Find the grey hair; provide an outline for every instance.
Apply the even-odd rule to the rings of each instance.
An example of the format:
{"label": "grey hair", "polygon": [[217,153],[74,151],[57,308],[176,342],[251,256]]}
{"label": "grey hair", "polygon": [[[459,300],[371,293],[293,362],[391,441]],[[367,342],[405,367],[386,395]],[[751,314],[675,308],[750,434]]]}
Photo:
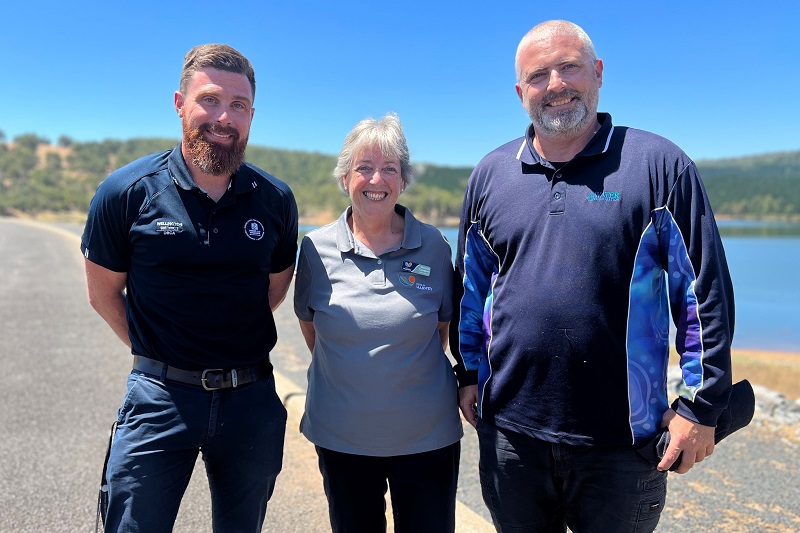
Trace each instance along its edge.
{"label": "grey hair", "polygon": [[578,38],[582,42],[584,51],[589,57],[593,63],[597,60],[597,55],[593,44],[587,33],[578,25],[565,20],[551,20],[539,24],[527,32],[520,42],[517,49],[515,57],[515,69],[517,77],[517,82],[521,81],[520,60],[520,56],[523,50],[533,41],[552,37],[557,35],[564,36],[573,36]]}
{"label": "grey hair", "polygon": [[413,171],[410,161],[410,154],[398,115],[394,113],[388,113],[379,120],[369,118],[359,121],[346,137],[335,168],[333,174],[341,190],[346,193],[342,179],[351,169],[355,158],[359,156],[363,150],[374,147],[378,147],[383,155],[395,157],[399,160],[401,171],[401,177],[406,187],[413,182]]}

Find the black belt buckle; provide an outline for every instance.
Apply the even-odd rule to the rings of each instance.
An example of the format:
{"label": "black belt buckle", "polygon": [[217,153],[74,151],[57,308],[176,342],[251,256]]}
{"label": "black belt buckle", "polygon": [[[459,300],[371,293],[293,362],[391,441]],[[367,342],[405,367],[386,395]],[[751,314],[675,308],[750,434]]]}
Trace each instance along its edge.
{"label": "black belt buckle", "polygon": [[[224,369],[206,369],[202,371],[200,380],[202,385],[203,389],[207,391],[211,391],[218,390],[224,388],[224,386],[220,386],[216,387],[208,385],[207,381],[208,379],[207,374],[211,372],[217,372],[222,373],[224,383]],[[235,387],[237,380],[235,376],[235,371],[232,371],[232,380],[234,384]]]}

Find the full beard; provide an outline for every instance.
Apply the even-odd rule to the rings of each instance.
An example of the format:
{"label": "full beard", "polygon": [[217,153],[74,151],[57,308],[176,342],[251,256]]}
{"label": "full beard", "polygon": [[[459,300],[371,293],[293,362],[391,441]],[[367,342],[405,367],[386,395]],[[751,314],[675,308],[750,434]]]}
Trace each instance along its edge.
{"label": "full beard", "polygon": [[[544,99],[539,106],[534,109],[529,109],[529,115],[534,126],[534,131],[543,135],[555,137],[576,135],[582,132],[586,125],[595,118],[598,101],[598,92],[583,94],[571,90],[567,90],[560,93],[551,95]],[[547,107],[547,103],[567,97],[577,97],[575,108],[558,111],[552,111]]]}
{"label": "full beard", "polygon": [[[209,123],[203,123],[193,129],[185,120],[183,124],[184,146],[192,164],[206,174],[230,176],[239,168],[244,161],[248,138],[239,139],[239,133],[234,128],[219,126]],[[228,146],[208,141],[204,136],[204,131],[212,131],[218,133],[232,135],[234,143]]]}

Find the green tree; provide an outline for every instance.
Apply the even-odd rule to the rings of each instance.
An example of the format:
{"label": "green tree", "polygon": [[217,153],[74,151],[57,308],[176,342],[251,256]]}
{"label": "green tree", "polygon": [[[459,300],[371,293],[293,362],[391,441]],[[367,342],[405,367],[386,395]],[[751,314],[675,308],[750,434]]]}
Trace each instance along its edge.
{"label": "green tree", "polygon": [[51,144],[49,140],[32,133],[28,133],[26,134],[22,134],[14,138],[14,144],[20,147],[25,147],[30,149],[35,152],[36,148],[41,144],[47,145]]}

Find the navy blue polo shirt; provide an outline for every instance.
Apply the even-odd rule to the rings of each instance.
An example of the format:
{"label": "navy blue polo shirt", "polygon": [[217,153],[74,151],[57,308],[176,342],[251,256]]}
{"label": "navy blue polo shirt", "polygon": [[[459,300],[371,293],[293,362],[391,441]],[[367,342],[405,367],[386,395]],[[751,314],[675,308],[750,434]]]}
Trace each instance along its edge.
{"label": "navy blue polo shirt", "polygon": [[730,391],[730,349],[734,318],[733,291],[722,244],[697,168],[690,158],[670,141],[648,132],[613,125],[609,114],[599,113],[600,129],[580,154],[568,162],[555,165],[541,157],[532,146],[534,131],[491,152],[476,166],[466,187],[456,261],[463,287],[454,356],[461,361],[459,382],[479,384],[479,415],[497,426],[547,441],[581,445],[628,445],[644,441],[656,432],[668,403],[666,386],[670,317],[677,331],[674,343],[681,358],[685,391],[675,407],[684,417],[713,427]]}
{"label": "navy blue polo shirt", "polygon": [[112,173],[101,183],[91,204],[81,246],[86,259],[110,270],[127,273],[127,317],[133,352],[184,369],[241,367],[265,361],[278,339],[268,300],[269,274],[280,272],[294,264],[297,251],[297,208],[291,191],[286,184],[254,166],[243,164],[233,176],[229,188],[218,202],[214,202],[200,189],[191,176],[178,146],[173,150],[144,157]]}

